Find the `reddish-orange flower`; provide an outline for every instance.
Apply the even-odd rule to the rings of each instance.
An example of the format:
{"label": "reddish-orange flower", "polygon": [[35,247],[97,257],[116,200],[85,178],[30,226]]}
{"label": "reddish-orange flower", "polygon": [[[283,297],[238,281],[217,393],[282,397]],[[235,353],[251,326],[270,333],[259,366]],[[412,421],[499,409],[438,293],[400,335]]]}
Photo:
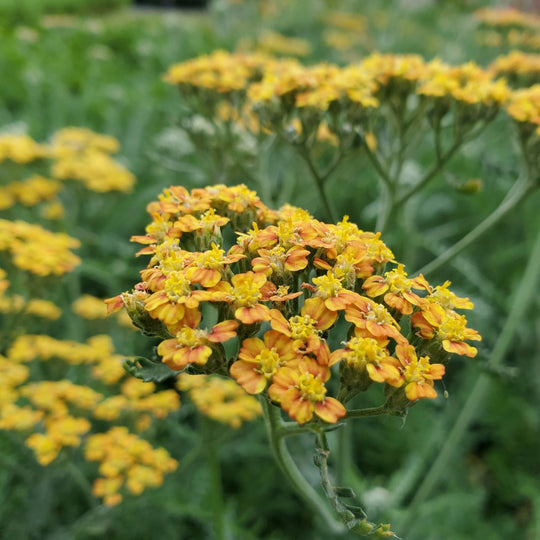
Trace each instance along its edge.
{"label": "reddish-orange flower", "polygon": [[413,311],[413,306],[419,306],[423,300],[415,293],[411,289],[416,289],[429,290],[429,285],[423,276],[419,276],[415,278],[409,279],[404,271],[404,265],[400,264],[397,268],[385,273],[384,277],[377,275],[371,276],[366,279],[362,287],[366,290],[366,294],[371,297],[376,297],[384,294],[384,301],[388,306],[397,310],[404,315],[410,315]]}
{"label": "reddish-orange flower", "polygon": [[210,299],[208,291],[192,290],[191,284],[183,272],[171,272],[165,281],[164,290],[156,292],[146,299],[145,303],[145,307],[151,317],[161,320],[168,326],[180,323],[184,317],[187,310],[197,310],[200,302]]}
{"label": "reddish-orange flower", "polygon": [[388,340],[379,340],[369,337],[357,337],[355,336],[345,343],[345,349],[336,350],[332,354],[333,359],[337,356],[345,361],[347,365],[359,372],[366,371],[372,381],[383,383],[385,382],[393,386],[400,387],[403,383],[400,368],[401,366],[398,360],[392,357],[386,347]]}
{"label": "reddish-orange flower", "polygon": [[245,257],[245,255],[238,254],[225,256],[225,251],[221,249],[213,242],[211,249],[194,255],[189,267],[185,272],[187,278],[193,283],[197,283],[205,287],[214,287],[224,277],[227,266]]}
{"label": "reddish-orange flower", "polygon": [[295,367],[286,366],[279,369],[274,376],[272,385],[268,388],[268,394],[272,400],[278,402],[287,413],[301,425],[312,420],[314,414],[326,422],[334,423],[346,414],[346,410],[342,403],[331,397],[326,396],[327,392],[325,384],[330,379],[330,369],[326,366],[320,365],[315,359],[307,358]]}
{"label": "reddish-orange flower", "polygon": [[263,337],[264,341],[258,338],[249,338],[244,340],[238,356],[238,360],[231,365],[230,372],[237,382],[250,394],[257,394],[262,392],[280,367],[297,363],[303,356],[298,350],[295,342],[283,334],[273,330],[268,330]]}
{"label": "reddish-orange flower", "polygon": [[295,246],[287,250],[280,246],[276,246],[271,249],[258,249],[259,256],[253,259],[251,262],[254,272],[263,272],[266,276],[276,275],[281,277],[287,272],[293,272],[305,269],[308,264],[309,251],[298,246]]}
{"label": "reddish-orange flower", "polygon": [[347,306],[345,312],[345,319],[355,325],[355,335],[363,337],[372,337],[379,340],[383,340],[391,338],[398,342],[407,342],[406,338],[401,334],[399,325],[384,306],[366,297],[362,297],[358,295],[358,297],[355,302]]}
{"label": "reddish-orange flower", "polygon": [[267,282],[265,274],[250,271],[248,272],[234,275],[231,279],[231,283],[221,281],[212,289],[208,291],[211,295],[211,301],[224,301],[231,304],[234,311],[235,318],[245,324],[252,324],[264,321],[269,320],[269,308],[259,302],[263,297],[263,288]]}
{"label": "reddish-orange flower", "polygon": [[274,309],[270,311],[270,322],[273,329],[282,333],[290,338],[299,342],[301,347],[307,352],[314,351],[319,348],[321,339],[320,334],[331,327],[337,319],[337,312],[330,311],[324,308],[324,304],[314,299],[307,299],[302,307],[300,315],[296,315],[287,319],[282,314],[279,310]]}
{"label": "reddish-orange flower", "polygon": [[465,340],[474,340],[479,341],[482,339],[478,332],[470,328],[466,328],[467,322],[465,315],[460,315],[452,310],[446,310],[435,304],[431,304],[424,310],[413,314],[411,318],[412,325],[419,330],[416,334],[425,339],[435,339],[440,342],[444,350],[448,352],[464,356],[473,357],[477,355],[477,349],[466,343]]}
{"label": "reddish-orange flower", "polygon": [[356,300],[359,296],[358,294],[345,288],[339,278],[330,271],[325,275],[313,278],[313,283],[315,287],[313,297],[318,299],[319,303],[323,303],[327,310],[334,311],[344,310],[350,304]]}
{"label": "reddish-orange flower", "polygon": [[411,401],[423,398],[435,398],[437,394],[434,388],[434,380],[442,379],[445,372],[445,367],[441,364],[430,364],[428,356],[418,358],[413,345],[403,344],[396,345],[396,354],[403,366],[403,376],[405,387],[405,395]]}
{"label": "reddish-orange flower", "polygon": [[215,325],[210,332],[199,328],[187,326],[181,328],[173,339],[166,340],[160,343],[157,350],[158,354],[163,357],[163,362],[168,365],[171,369],[179,371],[192,364],[205,365],[213,352],[211,344],[224,342],[236,336],[237,321],[227,320]]}
{"label": "reddish-orange flower", "polygon": [[182,186],[172,186],[161,195],[159,205],[162,212],[170,214],[190,214],[194,212],[204,212],[210,208],[211,199],[209,195],[202,190],[194,190],[190,193],[187,189]]}

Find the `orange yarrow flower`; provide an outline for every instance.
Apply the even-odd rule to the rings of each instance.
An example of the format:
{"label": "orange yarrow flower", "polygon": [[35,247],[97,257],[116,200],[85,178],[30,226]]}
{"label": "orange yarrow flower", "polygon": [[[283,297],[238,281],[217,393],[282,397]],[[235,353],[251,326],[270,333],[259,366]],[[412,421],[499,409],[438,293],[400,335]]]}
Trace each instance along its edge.
{"label": "orange yarrow flower", "polygon": [[301,348],[307,353],[319,349],[321,342],[320,334],[325,330],[329,329],[337,320],[337,312],[330,311],[325,309],[324,305],[315,299],[307,299],[304,304],[301,310],[300,315],[296,315],[286,319],[280,311],[275,309],[270,311],[270,323],[273,329],[296,341]]}
{"label": "orange yarrow flower", "polygon": [[219,282],[216,286],[208,291],[211,295],[211,301],[224,301],[231,304],[235,318],[245,324],[252,324],[264,321],[269,320],[269,308],[259,302],[263,297],[263,288],[267,282],[265,274],[250,271],[248,272],[234,275],[231,279],[231,283],[223,281]]}
{"label": "orange yarrow flower", "polygon": [[327,391],[325,384],[329,379],[331,374],[328,366],[321,365],[311,358],[307,358],[294,368],[287,366],[280,368],[273,377],[273,382],[268,391],[270,398],[274,401],[278,402],[287,413],[301,425],[312,420],[314,414],[326,422],[334,423],[346,414],[346,410],[342,403],[334,398],[326,396]]}
{"label": "orange yarrow flower", "polygon": [[331,354],[333,358],[337,357],[343,360],[351,367],[360,372],[366,371],[370,379],[373,381],[381,383],[385,382],[393,386],[400,387],[403,383],[400,370],[401,366],[400,362],[391,356],[386,346],[390,340],[379,340],[369,337],[355,336],[345,343],[345,349],[338,349]]}
{"label": "orange yarrow flower", "polygon": [[347,306],[345,310],[345,319],[355,325],[355,335],[361,337],[372,337],[379,340],[384,340],[391,338],[398,342],[407,342],[406,338],[401,334],[399,325],[389,312],[386,307],[368,298],[358,295],[355,301]]}
{"label": "orange yarrow flower", "polygon": [[366,290],[366,294],[371,297],[377,297],[384,294],[384,301],[388,306],[397,310],[404,315],[410,315],[413,311],[413,306],[419,306],[423,300],[417,294],[411,291],[412,288],[426,290],[430,288],[428,283],[422,275],[415,278],[409,279],[404,271],[404,265],[399,264],[397,268],[385,273],[384,277],[376,275],[368,277],[365,281],[362,287]]}
{"label": "orange yarrow flower", "polygon": [[481,341],[481,337],[477,331],[466,327],[467,321],[466,317],[451,310],[446,310],[438,305],[430,305],[429,309],[414,313],[411,319],[412,325],[419,330],[416,334],[424,339],[435,339],[441,343],[443,349],[448,352],[473,358],[477,353],[477,349],[466,343],[465,340],[472,340]]}
{"label": "orange yarrow flower", "polygon": [[294,246],[287,250],[280,246],[276,246],[271,249],[258,249],[259,256],[254,258],[251,262],[254,271],[263,273],[267,276],[275,275],[279,277],[284,276],[286,272],[293,272],[302,270],[306,268],[308,264],[309,251],[299,246]]}
{"label": "orange yarrow flower", "polygon": [[292,365],[298,362],[302,357],[302,353],[299,352],[295,341],[283,334],[274,330],[269,330],[264,335],[262,340],[258,338],[249,338],[244,340],[236,361],[231,365],[230,372],[233,378],[250,394],[260,394],[272,379],[277,370],[284,365]]}
{"label": "orange yarrow flower", "polygon": [[358,294],[345,288],[339,278],[330,271],[325,275],[313,278],[314,289],[308,286],[313,292],[313,298],[324,305],[327,310],[334,311],[344,310],[350,304],[356,300],[359,296]]}
{"label": "orange yarrow flower", "polygon": [[210,332],[196,327],[186,326],[180,329],[176,334],[175,338],[162,341],[159,345],[157,349],[158,354],[163,357],[163,363],[167,364],[171,369],[178,371],[183,369],[192,364],[205,365],[213,352],[212,343],[220,343],[228,340],[236,336],[236,330],[238,326],[238,322],[233,320],[227,320],[213,326]]}
{"label": "orange yarrow flower", "polygon": [[396,347],[396,354],[403,366],[403,376],[405,388],[405,395],[411,401],[415,401],[422,398],[435,398],[437,394],[434,388],[434,380],[442,379],[445,372],[445,367],[441,364],[430,364],[428,356],[418,358],[415,350],[413,346],[408,344],[398,344]]}

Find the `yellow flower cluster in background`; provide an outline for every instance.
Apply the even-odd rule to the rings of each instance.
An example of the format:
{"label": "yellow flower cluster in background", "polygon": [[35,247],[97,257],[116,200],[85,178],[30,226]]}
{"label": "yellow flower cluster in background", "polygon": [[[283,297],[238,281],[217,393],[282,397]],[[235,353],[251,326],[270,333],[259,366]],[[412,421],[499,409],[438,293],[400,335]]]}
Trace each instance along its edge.
{"label": "yellow flower cluster in background", "polygon": [[[529,88],[519,90],[513,93],[512,98],[507,107],[508,114],[514,118],[525,132],[535,131],[536,135],[540,136],[540,83]],[[535,156],[538,160],[538,155]]]}
{"label": "yellow flower cluster in background", "polygon": [[[266,132],[282,131],[297,122],[295,129],[306,141],[322,127],[329,135],[328,140],[341,139],[345,126],[348,132],[355,129],[364,134],[372,131],[383,111],[383,107],[390,106],[395,110],[421,108],[425,117],[433,110],[438,117],[447,114],[454,106],[467,109],[460,120],[471,124],[481,117],[487,117],[497,111],[509,98],[510,90],[503,79],[495,80],[492,71],[483,69],[471,62],[457,66],[448,65],[437,59],[428,62],[418,55],[371,54],[359,62],[342,67],[326,63],[305,66],[291,58],[276,59],[255,54],[218,52],[172,66],[165,77],[166,81],[177,85],[181,93],[199,114],[214,114],[216,110],[227,108],[227,118],[251,129],[263,127]],[[229,93],[234,90],[234,99],[230,99]]]}
{"label": "yellow flower cluster in background", "polygon": [[260,36],[257,41],[256,47],[257,51],[268,54],[283,55],[298,56],[300,57],[307,56],[311,53],[312,47],[308,41],[300,38],[296,38],[288,37],[273,31],[265,31]]}
{"label": "yellow flower cluster in background", "polygon": [[489,69],[496,76],[503,76],[513,83],[522,86],[529,86],[535,83],[540,83],[540,54],[529,54],[515,50],[505,56],[498,57],[491,65]]}
{"label": "yellow flower cluster in background", "polygon": [[480,22],[485,32],[483,39],[484,43],[488,45],[498,47],[508,45],[512,47],[525,47],[533,50],[540,49],[540,17],[535,13],[521,11],[515,8],[509,7],[501,7],[487,8],[477,9],[474,14],[475,18]]}
{"label": "yellow flower cluster in background", "polygon": [[135,178],[124,166],[111,158],[110,154],[117,152],[119,147],[118,141],[112,137],[95,134],[89,130],[81,128],[66,128],[56,133],[52,140],[50,148],[50,154],[54,161],[51,169],[53,177],[65,180],[77,180],[82,182],[89,190],[101,193],[112,191],[130,192],[135,182]]}
{"label": "yellow flower cluster in background", "polygon": [[190,375],[184,373],[177,376],[177,388],[182,391],[187,392],[190,398],[198,409],[206,416],[218,422],[227,424],[234,428],[239,428],[243,422],[252,420],[261,415],[261,408],[259,402],[252,396],[248,394],[234,381],[217,376],[201,375]]}
{"label": "yellow flower cluster in background", "polygon": [[[134,430],[144,431],[154,422],[165,417],[180,406],[179,393],[173,389],[161,389],[128,376],[122,366],[123,356],[116,353],[111,336],[102,334],[89,337],[86,342],[58,339],[53,335],[31,333],[32,328],[43,332],[44,320],[54,321],[62,317],[62,310],[54,303],[39,296],[57,296],[46,278],[60,276],[72,271],[81,261],[73,252],[81,243],[67,234],[49,231],[36,222],[30,223],[11,216],[31,215],[32,220],[62,218],[64,210],[60,199],[67,187],[61,180],[78,180],[91,190],[102,193],[108,191],[129,191],[134,183],[133,174],[109,156],[119,150],[118,141],[113,137],[97,134],[88,129],[67,128],[57,132],[49,144],[39,144],[27,135],[0,134],[0,168],[4,182],[0,189],[0,210],[5,213],[0,220],[0,314],[0,429],[15,432],[32,452],[41,465],[52,465],[62,453],[76,451],[86,439],[92,447],[92,432],[104,422],[120,421]],[[124,442],[132,456],[121,472],[129,492],[138,496],[146,487],[159,485],[165,473],[176,468],[176,462],[162,449],[153,450],[148,443],[129,433],[126,427],[112,429],[110,433],[116,444],[103,458],[109,471],[118,458],[117,450]],[[104,318],[107,308],[102,300],[85,295],[72,304],[74,316],[90,319]],[[103,490],[104,482],[111,482],[111,475],[97,479],[94,494],[105,497],[107,504],[120,501]],[[128,316],[124,313],[121,323],[132,325]],[[74,384],[82,379],[88,384]],[[25,207],[33,208],[29,214]]]}
{"label": "yellow flower cluster in background", "polygon": [[20,135],[0,134],[0,163],[8,160],[18,164],[25,164],[46,157],[48,153],[45,145],[39,144],[27,135]]}
{"label": "yellow flower cluster in background", "polygon": [[94,496],[103,498],[105,504],[109,506],[119,504],[123,498],[122,491],[126,490],[132,494],[139,495],[148,487],[156,487],[162,484],[164,474],[174,471],[179,463],[171,457],[165,449],[161,448],[155,449],[146,441],[129,432],[125,427],[113,427],[108,432],[91,435],[88,439],[85,446],[85,456],[87,460],[100,462],[99,469],[100,476],[94,483],[93,490]]}
{"label": "yellow flower cluster in background", "polygon": [[62,310],[56,305],[50,301],[36,298],[32,298],[27,301],[20,295],[14,295],[12,296],[0,296],[0,313],[17,313],[22,312],[26,315],[37,317],[50,320],[56,320],[62,315]]}
{"label": "yellow flower cluster in background", "polygon": [[69,272],[80,263],[80,259],[71,250],[80,247],[80,242],[64,233],[53,233],[38,225],[31,224],[20,220],[14,221],[0,219],[0,251],[7,251],[13,263],[18,269],[42,276],[61,275]]}

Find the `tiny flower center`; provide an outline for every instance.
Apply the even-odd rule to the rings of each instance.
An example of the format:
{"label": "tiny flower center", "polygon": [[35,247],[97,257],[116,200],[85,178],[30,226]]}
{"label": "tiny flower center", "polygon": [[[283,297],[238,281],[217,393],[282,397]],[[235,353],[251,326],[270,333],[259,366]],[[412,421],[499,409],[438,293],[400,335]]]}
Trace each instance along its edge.
{"label": "tiny flower center", "polygon": [[165,289],[167,296],[171,301],[176,302],[180,297],[189,296],[191,293],[191,285],[189,281],[182,272],[171,272],[165,281]]}
{"label": "tiny flower center", "polygon": [[371,363],[378,366],[388,355],[383,347],[373,338],[363,338],[353,337],[347,344],[347,351],[346,362],[358,368],[364,368],[366,364]]}
{"label": "tiny flower center", "polygon": [[447,340],[459,342],[466,339],[465,332],[467,322],[465,316],[458,316],[455,318],[445,317],[437,331],[438,338],[441,340]]}
{"label": "tiny flower center", "polygon": [[273,347],[272,349],[263,349],[255,358],[259,364],[259,373],[263,374],[267,379],[271,378],[275,373],[281,364],[279,355]]}
{"label": "tiny flower center", "polygon": [[337,296],[342,289],[343,288],[341,282],[338,278],[330,274],[326,274],[328,275],[318,277],[313,279],[313,283],[317,286],[318,290],[318,295],[325,299]]}
{"label": "tiny flower center", "polygon": [[256,304],[262,295],[260,292],[260,286],[252,281],[254,280],[247,275],[244,280],[235,286],[234,294],[236,302],[241,305],[246,306],[250,306]]}
{"label": "tiny flower center", "polygon": [[325,387],[323,382],[319,376],[315,376],[311,373],[307,372],[302,374],[298,382],[298,388],[302,395],[302,399],[313,402],[319,402],[323,401],[327,390]]}
{"label": "tiny flower center", "polygon": [[419,359],[413,359],[410,364],[409,363],[405,369],[404,376],[407,382],[415,382],[421,384],[425,382],[425,378],[424,374],[429,371],[430,366],[429,361],[429,357],[426,356]]}
{"label": "tiny flower center", "polygon": [[184,327],[176,334],[176,338],[180,346],[185,347],[194,348],[199,346],[207,335],[207,333],[203,330],[197,329],[193,329],[189,327]]}
{"label": "tiny flower center", "polygon": [[289,325],[291,332],[291,337],[294,339],[303,339],[318,333],[315,327],[316,321],[308,315],[301,316],[301,315],[290,317],[289,321]]}

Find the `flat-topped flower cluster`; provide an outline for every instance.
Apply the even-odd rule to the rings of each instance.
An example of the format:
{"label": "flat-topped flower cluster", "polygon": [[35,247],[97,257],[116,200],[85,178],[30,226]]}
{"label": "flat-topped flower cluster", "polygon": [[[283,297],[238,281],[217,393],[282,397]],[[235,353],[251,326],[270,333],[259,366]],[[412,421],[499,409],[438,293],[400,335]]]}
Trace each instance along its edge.
{"label": "flat-topped flower cluster", "polygon": [[446,114],[452,107],[458,105],[466,110],[464,117],[488,115],[506,102],[510,91],[503,79],[495,80],[490,72],[481,68],[472,62],[456,66],[446,64],[437,59],[428,62],[418,55],[371,54],[360,62],[342,67],[326,63],[305,66],[295,59],[287,58],[279,59],[259,53],[231,53],[216,50],[216,52],[172,66],[164,77],[166,81],[177,86],[184,97],[201,111],[211,116],[224,101],[237,109],[237,117],[246,116],[246,110],[266,129],[276,129],[289,123],[293,115],[299,115],[307,137],[324,120],[333,134],[339,136],[342,130],[360,126],[365,129],[372,120],[376,110],[384,103],[389,103],[396,109],[407,106],[418,107],[421,103],[425,113],[436,111],[438,115]]}
{"label": "flat-topped flower cluster", "polygon": [[435,398],[434,381],[442,378],[450,353],[472,357],[478,352],[467,341],[481,339],[477,332],[467,327],[467,319],[455,310],[473,308],[472,303],[451,293],[448,282],[432,287],[422,275],[410,278],[378,234],[363,231],[345,218],[335,225],[316,220],[302,209],[287,205],[275,212],[267,207],[245,186],[216,185],[189,191],[181,186],[172,186],[147,207],[152,219],[144,235],[131,238],[145,246],[138,253],[151,256],[148,267],[141,271],[142,281],[129,291],[107,300],[111,312],[125,307],[132,320],[145,334],[161,338],[156,352],[170,369],[187,374],[216,373],[231,377],[250,394],[265,394],[300,424],[319,418],[331,424],[346,415],[345,403],[354,395],[374,383],[385,384],[388,407],[403,410],[420,398]]}

